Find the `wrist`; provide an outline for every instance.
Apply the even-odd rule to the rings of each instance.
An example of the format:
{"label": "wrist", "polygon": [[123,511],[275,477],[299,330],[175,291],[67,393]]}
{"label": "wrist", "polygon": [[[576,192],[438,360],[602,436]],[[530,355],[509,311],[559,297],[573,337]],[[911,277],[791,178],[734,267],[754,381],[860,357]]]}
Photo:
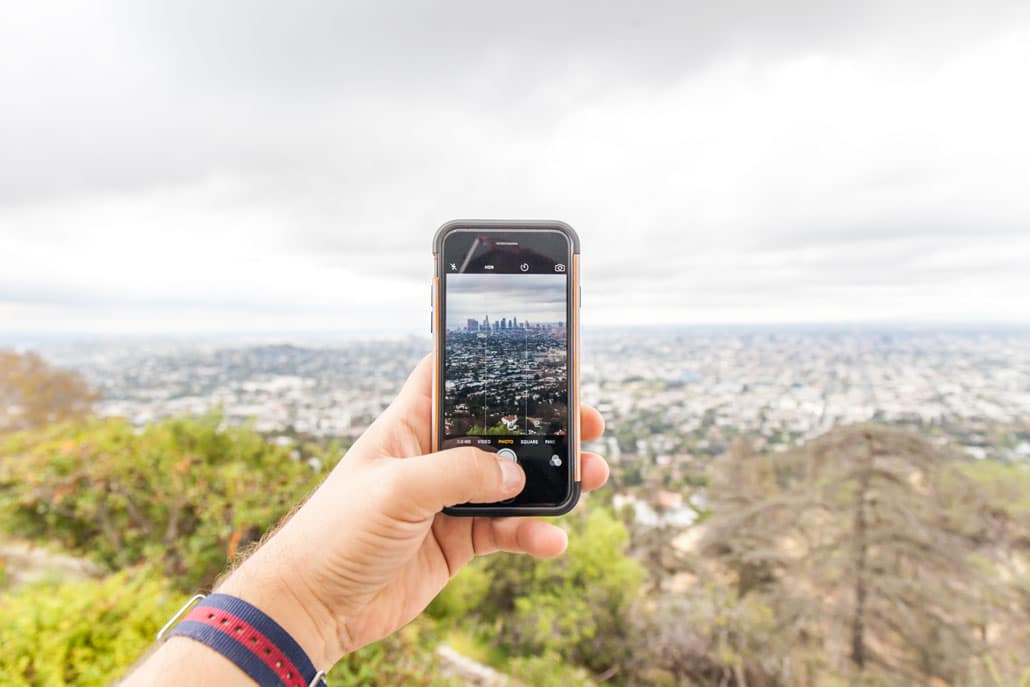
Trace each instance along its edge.
{"label": "wrist", "polygon": [[328,670],[342,655],[337,630],[337,623],[325,606],[318,601],[291,570],[297,570],[300,565],[288,558],[271,555],[267,544],[247,560],[219,585],[216,591],[238,597],[258,608],[278,623],[303,649],[318,670]]}

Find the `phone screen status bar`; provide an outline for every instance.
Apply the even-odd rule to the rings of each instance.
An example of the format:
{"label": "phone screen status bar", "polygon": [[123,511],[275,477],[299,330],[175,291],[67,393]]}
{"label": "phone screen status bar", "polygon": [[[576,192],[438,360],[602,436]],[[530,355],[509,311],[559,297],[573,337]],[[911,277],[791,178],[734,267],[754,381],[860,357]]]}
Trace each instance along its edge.
{"label": "phone screen status bar", "polygon": [[477,264],[463,266],[455,261],[447,261],[445,266],[446,272],[454,274],[463,273],[481,273],[516,274],[520,273],[531,274],[565,274],[567,270],[567,265],[561,262],[543,261],[537,259],[532,261],[526,260],[514,262],[506,260],[490,261],[483,261]]}

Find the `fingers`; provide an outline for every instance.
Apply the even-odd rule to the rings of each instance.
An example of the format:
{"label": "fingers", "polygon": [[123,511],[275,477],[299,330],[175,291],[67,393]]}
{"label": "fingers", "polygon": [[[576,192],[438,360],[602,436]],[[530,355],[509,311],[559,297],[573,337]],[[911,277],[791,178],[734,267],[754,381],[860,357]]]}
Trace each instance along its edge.
{"label": "fingers", "polygon": [[588,492],[601,487],[607,482],[609,475],[609,468],[607,463],[604,458],[595,453],[587,452],[582,452],[581,457],[581,487],[584,492]]}
{"label": "fingers", "polygon": [[[477,503],[491,503],[511,498],[521,492],[525,485],[525,472],[514,461],[470,447],[461,447],[413,458],[391,461],[391,469],[399,471],[393,490],[397,497],[417,507],[424,514],[436,513],[444,507],[470,502]],[[606,460],[596,453],[583,452],[581,458],[581,483],[583,491],[587,492],[600,488],[607,482],[610,472]]]}
{"label": "fingers", "polygon": [[[564,530],[546,521],[528,518],[511,518],[478,517],[471,519],[472,552],[465,549],[463,561],[467,562],[474,555],[486,555],[499,551],[527,554],[539,558],[551,558],[564,553],[568,543],[568,537]],[[609,476],[609,469],[606,461],[597,454],[585,451],[582,455],[582,489],[588,491],[604,486]],[[446,530],[464,525],[469,521],[464,518],[451,518],[445,516],[434,524]]]}
{"label": "fingers", "polygon": [[485,555],[500,551],[512,553],[523,553],[539,558],[550,558],[562,554],[567,547],[568,539],[566,532],[560,528],[546,521],[528,518],[496,518],[480,517],[475,519],[473,527],[473,546],[475,555]]}
{"label": "fingers", "polygon": [[525,474],[516,462],[472,447],[461,447],[407,459],[392,461],[389,469],[397,471],[391,490],[398,497],[425,515],[436,513],[444,507],[468,502],[489,503],[512,498],[522,490],[525,484]]}
{"label": "fingers", "polygon": [[605,427],[605,423],[602,415],[592,406],[585,404],[581,404],[581,441],[591,441],[597,439],[603,434]]}
{"label": "fingers", "polygon": [[[546,521],[527,518],[506,518],[478,517],[474,519],[472,533],[474,555],[485,555],[499,551],[528,554],[540,558],[556,557],[565,551],[568,541],[566,531]],[[584,491],[591,491],[604,485],[609,477],[609,469],[607,463],[600,455],[585,451],[582,455],[582,487]]]}

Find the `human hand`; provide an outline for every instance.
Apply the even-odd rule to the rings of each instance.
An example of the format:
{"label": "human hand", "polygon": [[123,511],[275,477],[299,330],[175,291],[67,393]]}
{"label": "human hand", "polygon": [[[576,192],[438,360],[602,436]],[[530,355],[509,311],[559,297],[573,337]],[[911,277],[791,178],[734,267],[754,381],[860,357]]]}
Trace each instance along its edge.
{"label": "human hand", "polygon": [[[452,517],[439,512],[443,507],[466,502],[492,502],[512,497],[523,489],[525,476],[518,464],[468,446],[430,454],[432,361],[429,356],[418,365],[395,400],[351,448],[309,500],[218,589],[242,597],[278,620],[305,647],[317,668],[328,668],[345,654],[384,637],[413,620],[472,557],[503,551],[545,558],[560,555],[567,546],[567,534],[553,523],[531,518]],[[603,486],[609,476],[606,462],[597,454],[582,452],[581,477],[584,492]],[[581,407],[581,439],[587,442],[603,434],[604,420],[594,408]]]}

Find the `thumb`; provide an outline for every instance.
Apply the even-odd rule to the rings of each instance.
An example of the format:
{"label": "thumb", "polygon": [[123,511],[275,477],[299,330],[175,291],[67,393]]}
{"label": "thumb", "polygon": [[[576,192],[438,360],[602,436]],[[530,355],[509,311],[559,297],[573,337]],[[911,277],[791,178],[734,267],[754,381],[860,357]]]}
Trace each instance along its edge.
{"label": "thumb", "polygon": [[471,447],[459,447],[421,456],[397,460],[395,467],[400,473],[403,494],[410,504],[427,513],[436,513],[444,507],[468,502],[489,503],[514,497],[524,488],[525,476],[522,469],[515,461]]}

